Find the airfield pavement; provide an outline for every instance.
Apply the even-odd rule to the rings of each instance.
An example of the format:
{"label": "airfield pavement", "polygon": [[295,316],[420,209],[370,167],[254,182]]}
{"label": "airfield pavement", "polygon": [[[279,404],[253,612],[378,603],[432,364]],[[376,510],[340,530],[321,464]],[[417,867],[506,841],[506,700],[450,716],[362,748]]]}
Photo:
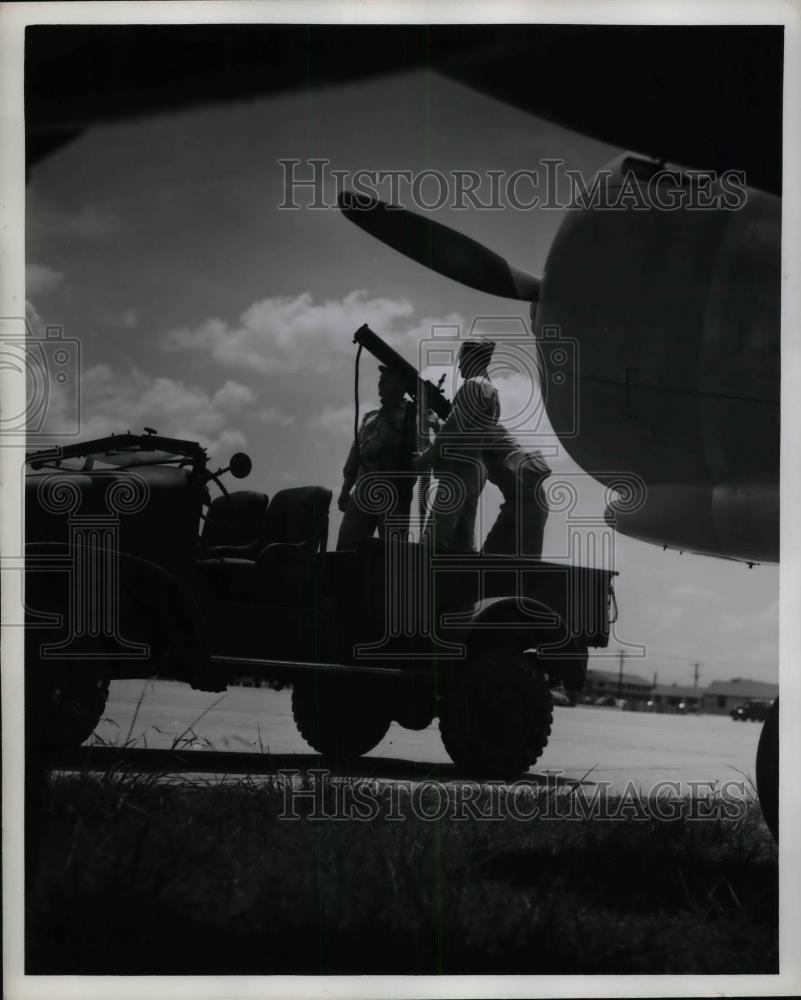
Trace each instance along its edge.
{"label": "airfield pavement", "polygon": [[[736,723],[726,715],[668,715],[589,706],[555,707],[553,731],[546,750],[533,769],[533,774],[555,773],[565,779],[591,785],[602,780],[609,791],[623,791],[630,782],[644,793],[660,782],[739,782],[752,780],[761,723]],[[292,719],[289,688],[278,692],[267,688],[231,687],[224,695],[195,692],[184,684],[162,681],[113,681],[106,711],[93,739],[110,745],[169,750],[180,736],[182,748],[242,753],[266,751],[292,761],[278,766],[289,767],[320,766],[319,759],[298,734]],[[410,775],[423,773],[427,764],[446,780],[450,762],[442,745],[436,721],[424,731],[408,731],[395,724],[364,762],[365,774],[376,777],[404,777],[405,764]],[[226,773],[223,756],[219,773]]]}

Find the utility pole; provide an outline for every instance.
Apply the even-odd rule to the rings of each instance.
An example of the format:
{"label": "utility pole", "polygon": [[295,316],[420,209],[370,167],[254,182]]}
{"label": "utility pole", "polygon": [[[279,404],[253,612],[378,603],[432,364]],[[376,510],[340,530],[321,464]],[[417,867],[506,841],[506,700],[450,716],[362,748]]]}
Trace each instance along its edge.
{"label": "utility pole", "polygon": [[622,697],[623,673],[623,666],[625,654],[624,650],[620,649],[619,652],[619,671],[617,695],[618,699]]}
{"label": "utility pole", "polygon": [[694,684],[693,686],[697,688],[700,671],[700,663],[697,662],[692,665],[693,669]]}

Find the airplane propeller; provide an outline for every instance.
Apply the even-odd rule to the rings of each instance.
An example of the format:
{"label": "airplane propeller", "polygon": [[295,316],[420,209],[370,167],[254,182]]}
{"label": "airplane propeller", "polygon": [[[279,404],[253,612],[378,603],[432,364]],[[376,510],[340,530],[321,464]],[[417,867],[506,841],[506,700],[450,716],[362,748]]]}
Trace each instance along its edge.
{"label": "airplane propeller", "polygon": [[510,264],[502,257],[476,241],[446,226],[406,209],[389,205],[378,199],[342,191],[338,198],[338,204],[345,217],[371,235],[399,252],[438,273],[477,290],[506,298],[536,303],[539,297],[540,278]]}

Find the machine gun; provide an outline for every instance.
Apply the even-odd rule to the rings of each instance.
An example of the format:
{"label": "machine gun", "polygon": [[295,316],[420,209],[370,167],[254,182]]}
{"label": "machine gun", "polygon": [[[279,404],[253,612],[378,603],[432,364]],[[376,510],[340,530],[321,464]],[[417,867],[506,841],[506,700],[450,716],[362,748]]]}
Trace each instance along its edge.
{"label": "machine gun", "polygon": [[[417,405],[417,446],[420,451],[428,444],[427,412],[430,408],[443,420],[447,419],[451,409],[451,403],[441,391],[442,378],[437,386],[430,381],[422,379],[416,369],[364,323],[354,334],[353,340],[359,347],[356,363],[357,372],[356,387],[356,408],[354,424],[354,439],[358,451],[358,361],[362,349],[366,349],[380,362],[401,375],[405,391]],[[419,480],[418,509],[421,526],[425,521],[432,470],[426,469]]]}
{"label": "machine gun", "polygon": [[418,410],[424,416],[426,409],[432,409],[442,420],[447,419],[452,405],[442,392],[440,387],[427,380],[423,380],[415,368],[364,323],[354,334],[353,342],[367,350],[381,363],[397,372],[402,376],[405,391],[418,405]]}

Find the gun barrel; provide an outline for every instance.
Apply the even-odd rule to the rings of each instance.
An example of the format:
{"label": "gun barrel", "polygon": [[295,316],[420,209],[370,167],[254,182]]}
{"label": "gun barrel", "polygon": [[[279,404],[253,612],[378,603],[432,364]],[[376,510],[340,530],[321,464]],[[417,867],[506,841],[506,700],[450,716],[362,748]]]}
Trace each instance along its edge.
{"label": "gun barrel", "polygon": [[366,349],[381,363],[400,373],[404,383],[405,390],[416,402],[422,390],[426,394],[428,406],[444,420],[450,413],[451,403],[433,383],[422,379],[416,369],[377,334],[365,323],[354,333],[354,342]]}

